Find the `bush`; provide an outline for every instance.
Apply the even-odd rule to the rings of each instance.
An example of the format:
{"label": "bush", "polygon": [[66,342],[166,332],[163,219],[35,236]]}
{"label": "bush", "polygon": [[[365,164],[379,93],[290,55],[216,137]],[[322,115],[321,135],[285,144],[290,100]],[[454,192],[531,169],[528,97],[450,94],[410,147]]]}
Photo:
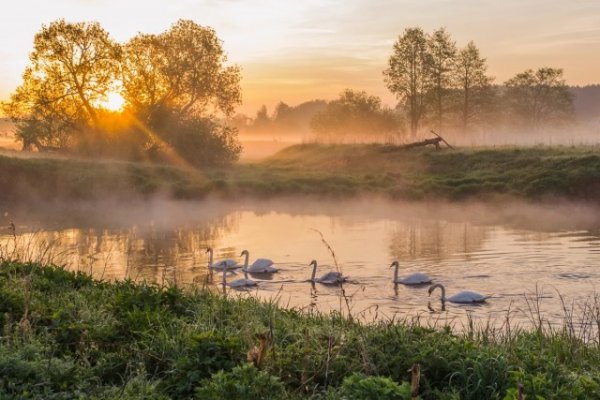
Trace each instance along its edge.
{"label": "bush", "polygon": [[241,341],[235,336],[222,337],[210,332],[194,334],[190,339],[186,346],[187,352],[176,360],[173,371],[165,381],[168,392],[172,394],[177,398],[183,398],[191,396],[199,385],[201,380],[209,377],[214,373],[221,371],[229,371],[242,361],[245,355],[242,349]]}
{"label": "bush", "polygon": [[410,386],[407,381],[399,385],[389,378],[376,376],[367,376],[355,373],[346,378],[338,390],[339,399],[366,400],[376,399],[383,400],[400,400],[411,399],[411,393]]}
{"label": "bush", "polygon": [[231,164],[237,160],[241,151],[241,147],[237,140],[237,129],[232,127],[224,126],[218,124],[212,120],[196,118],[177,122],[169,131],[162,134],[166,140],[172,147],[178,155],[194,166],[221,165]]}
{"label": "bush", "polygon": [[205,400],[220,400],[224,399],[231,400],[276,400],[288,398],[283,384],[275,377],[263,371],[259,371],[250,364],[248,364],[234,368],[231,372],[220,372],[212,376],[209,380],[205,380],[203,385],[197,392],[197,398]]}

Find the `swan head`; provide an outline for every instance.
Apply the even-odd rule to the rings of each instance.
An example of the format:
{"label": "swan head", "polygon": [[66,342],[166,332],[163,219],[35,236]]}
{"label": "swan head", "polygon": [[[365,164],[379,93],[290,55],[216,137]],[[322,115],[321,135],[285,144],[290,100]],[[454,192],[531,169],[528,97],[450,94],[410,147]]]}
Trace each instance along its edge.
{"label": "swan head", "polygon": [[240,257],[245,255],[249,255],[249,254],[248,250],[243,250],[240,255]]}
{"label": "swan head", "polygon": [[399,266],[399,262],[397,261],[392,261],[394,262],[390,265],[390,269],[392,267],[397,267]]}
{"label": "swan head", "polygon": [[315,266],[317,265],[317,261],[316,260],[312,260],[309,265],[311,266]]}
{"label": "swan head", "polygon": [[429,296],[431,296],[431,294],[436,288],[440,288],[442,292],[442,300],[445,296],[445,289],[443,285],[439,284],[434,284],[429,287],[428,292]]}
{"label": "swan head", "polygon": [[212,252],[213,251],[212,247],[209,247],[206,249],[206,253]]}

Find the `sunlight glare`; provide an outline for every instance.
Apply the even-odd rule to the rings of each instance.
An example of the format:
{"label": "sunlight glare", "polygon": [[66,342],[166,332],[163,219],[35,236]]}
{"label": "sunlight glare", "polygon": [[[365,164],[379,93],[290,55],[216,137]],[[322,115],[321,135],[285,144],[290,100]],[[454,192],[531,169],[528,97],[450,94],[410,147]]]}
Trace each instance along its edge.
{"label": "sunlight glare", "polygon": [[117,92],[110,92],[107,96],[107,100],[104,102],[103,107],[111,111],[118,111],[122,110],[125,103],[125,101],[121,94]]}

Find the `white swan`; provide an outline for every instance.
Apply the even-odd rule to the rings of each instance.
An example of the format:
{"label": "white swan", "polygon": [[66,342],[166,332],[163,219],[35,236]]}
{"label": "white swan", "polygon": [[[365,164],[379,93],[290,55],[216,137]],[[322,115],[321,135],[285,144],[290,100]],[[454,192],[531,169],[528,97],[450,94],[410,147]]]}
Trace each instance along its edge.
{"label": "white swan", "polygon": [[246,272],[244,272],[244,278],[238,279],[231,282],[227,282],[226,278],[227,270],[223,269],[222,283],[224,286],[228,286],[234,288],[246,287],[255,286],[257,285],[257,282],[250,279],[248,277]]}
{"label": "white swan", "polygon": [[230,259],[220,260],[213,263],[213,249],[209,246],[206,251],[209,255],[208,268],[220,271],[223,270],[231,270],[235,269],[240,268],[236,260]]}
{"label": "white swan", "polygon": [[445,289],[443,285],[439,284],[434,284],[428,289],[429,295],[438,287],[442,290],[442,294],[441,298],[442,302],[447,301],[454,303],[481,303],[486,301],[490,296],[485,296],[475,292],[469,291],[463,291],[456,294],[450,297],[446,298],[445,293]]}
{"label": "white swan", "polygon": [[348,278],[343,276],[340,272],[332,271],[328,272],[320,277],[316,279],[317,261],[313,260],[309,265],[313,266],[312,274],[309,282],[316,282],[324,284],[339,284],[345,282]]}
{"label": "white swan", "polygon": [[245,256],[245,260],[243,270],[251,273],[273,273],[278,271],[278,269],[272,266],[274,264],[272,260],[263,258],[260,258],[254,261],[252,265],[248,265],[249,261],[249,253],[247,250],[243,250],[239,256]]}
{"label": "white swan", "polygon": [[424,273],[415,273],[400,279],[398,277],[399,264],[398,261],[394,261],[390,266],[390,268],[395,266],[393,282],[397,284],[410,285],[419,285],[431,283],[432,279]]}

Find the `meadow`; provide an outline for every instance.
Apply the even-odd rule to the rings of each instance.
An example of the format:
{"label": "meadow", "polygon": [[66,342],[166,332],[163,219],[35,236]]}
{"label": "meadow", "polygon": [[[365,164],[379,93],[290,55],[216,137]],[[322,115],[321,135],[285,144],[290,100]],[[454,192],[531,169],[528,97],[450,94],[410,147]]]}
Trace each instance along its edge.
{"label": "meadow", "polygon": [[56,199],[85,200],[112,197],[134,197],[141,198],[158,195],[178,199],[199,199],[211,194],[227,198],[246,196],[271,197],[281,195],[301,195],[354,196],[364,194],[381,195],[392,198],[414,200],[443,200],[486,199],[505,196],[535,200],[562,198],[596,202],[600,193],[600,156],[596,147],[583,147],[471,148],[437,151],[426,149],[405,150],[394,146],[371,144],[299,144],[284,149],[272,156],[255,163],[238,163],[230,167],[195,169],[152,164],[117,161],[99,161],[41,156],[29,158],[14,157],[10,154],[1,155],[0,199],[7,200],[40,199],[44,201]]}
{"label": "meadow", "polygon": [[[567,309],[563,327],[553,328],[545,323],[541,309],[531,314],[538,319],[535,329],[522,330],[508,322],[499,331],[471,324],[461,333],[453,332],[448,326],[428,327],[414,320],[361,323],[337,313],[326,315],[294,309],[280,308],[277,303],[212,291],[202,285],[185,289],[126,281],[115,282],[97,281],[82,273],[69,272],[57,266],[17,262],[4,259],[0,265],[0,397],[20,399],[176,399],[187,398],[210,399],[411,399],[409,368],[420,363],[419,399],[517,399],[517,385],[522,384],[527,398],[568,399],[600,399],[600,337],[582,339]],[[600,324],[597,298],[586,310],[590,326]]]}

